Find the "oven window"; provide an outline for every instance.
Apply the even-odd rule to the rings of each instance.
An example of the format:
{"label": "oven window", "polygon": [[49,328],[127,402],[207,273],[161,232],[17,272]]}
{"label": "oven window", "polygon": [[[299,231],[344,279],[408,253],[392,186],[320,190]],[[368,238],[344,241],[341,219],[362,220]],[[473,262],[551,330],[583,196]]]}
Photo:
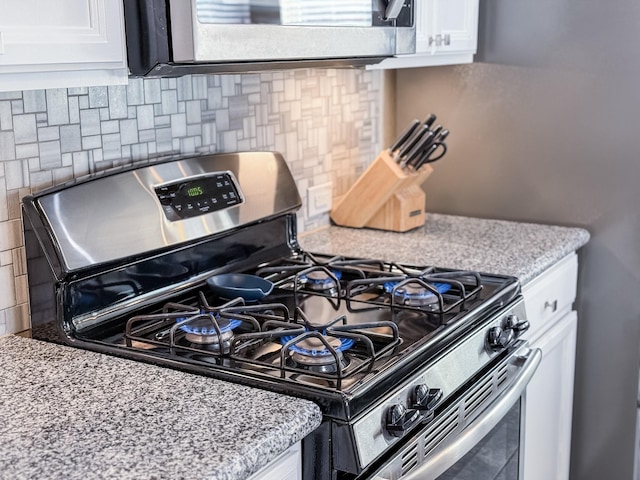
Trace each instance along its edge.
{"label": "oven window", "polygon": [[470,451],[460,460],[436,480],[515,480],[519,478],[520,440],[520,401],[518,401],[492,431],[488,434]]}

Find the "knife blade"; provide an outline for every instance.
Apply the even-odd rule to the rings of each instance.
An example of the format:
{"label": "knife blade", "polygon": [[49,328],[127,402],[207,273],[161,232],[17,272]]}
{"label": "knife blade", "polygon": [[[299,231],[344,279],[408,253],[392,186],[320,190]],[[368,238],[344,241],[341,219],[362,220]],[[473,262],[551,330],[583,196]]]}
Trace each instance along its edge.
{"label": "knife blade", "polygon": [[410,137],[419,126],[421,122],[417,119],[414,119],[396,139],[393,144],[389,147],[388,152],[391,154],[400,148]]}

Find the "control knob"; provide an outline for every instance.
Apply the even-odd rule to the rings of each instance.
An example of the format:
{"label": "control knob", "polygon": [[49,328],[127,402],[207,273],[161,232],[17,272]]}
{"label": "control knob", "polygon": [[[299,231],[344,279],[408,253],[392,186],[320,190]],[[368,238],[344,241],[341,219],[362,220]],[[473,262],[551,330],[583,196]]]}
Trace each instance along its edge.
{"label": "control knob", "polygon": [[421,384],[414,387],[412,401],[412,407],[421,413],[422,419],[425,423],[433,419],[435,407],[443,397],[443,393],[441,389],[434,388],[430,388],[425,384]]}
{"label": "control knob", "polygon": [[498,326],[493,326],[495,327],[490,328],[488,332],[486,341],[487,347],[490,351],[499,351],[505,348],[515,339],[515,335],[513,329],[504,329]]}
{"label": "control knob", "polygon": [[505,330],[509,329],[513,331],[516,338],[529,329],[530,323],[526,320],[520,320],[517,315],[513,314],[509,314],[505,319],[503,323],[503,327]]}
{"label": "control knob", "polygon": [[413,427],[422,422],[422,417],[417,409],[408,409],[403,405],[399,404],[395,404],[391,406],[387,412],[386,430],[392,435],[396,437],[401,437]]}

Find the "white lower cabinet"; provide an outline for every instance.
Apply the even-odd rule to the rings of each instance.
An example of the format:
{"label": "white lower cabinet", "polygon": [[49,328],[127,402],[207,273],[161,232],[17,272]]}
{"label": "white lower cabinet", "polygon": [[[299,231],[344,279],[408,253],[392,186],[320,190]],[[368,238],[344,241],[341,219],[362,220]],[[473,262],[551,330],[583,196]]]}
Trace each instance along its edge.
{"label": "white lower cabinet", "polygon": [[577,273],[577,256],[574,252],[523,288],[523,292],[527,314],[531,327],[525,336],[532,346],[542,350],[542,360],[536,373],[527,388],[525,399],[523,444],[524,452],[523,466],[524,480],[537,480],[544,479],[567,480],[569,475],[575,362],[577,321],[577,313],[571,310],[576,293]]}
{"label": "white lower cabinet", "polygon": [[292,446],[267,465],[250,477],[248,480],[301,480],[302,476],[301,471],[301,443],[299,442]]}
{"label": "white lower cabinet", "polygon": [[537,342],[532,344],[544,353],[538,370],[528,386],[525,399],[524,464],[524,480],[552,479],[557,480],[568,479],[569,475],[575,359],[577,316],[575,312],[571,312],[563,318]]}

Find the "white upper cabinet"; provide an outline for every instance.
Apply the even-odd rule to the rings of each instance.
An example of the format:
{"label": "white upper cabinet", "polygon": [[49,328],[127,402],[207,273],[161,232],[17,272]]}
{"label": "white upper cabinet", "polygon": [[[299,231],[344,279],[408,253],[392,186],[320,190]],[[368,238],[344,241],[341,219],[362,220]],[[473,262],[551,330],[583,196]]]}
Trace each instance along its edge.
{"label": "white upper cabinet", "polygon": [[124,35],[123,5],[119,0],[0,0],[0,91],[82,86],[122,84],[127,83],[126,53]]}
{"label": "white upper cabinet", "polygon": [[[447,55],[463,53],[469,55],[468,62],[472,61],[472,56],[475,52],[477,47],[478,10],[479,4],[478,0],[429,0],[418,4],[418,15],[416,19],[417,35],[416,53],[426,53],[436,55]],[[420,14],[420,7],[428,10]]]}
{"label": "white upper cabinet", "polygon": [[367,68],[401,68],[471,63],[477,48],[477,41],[479,0],[420,0],[415,4],[416,40],[416,53],[409,55],[400,55]]}

